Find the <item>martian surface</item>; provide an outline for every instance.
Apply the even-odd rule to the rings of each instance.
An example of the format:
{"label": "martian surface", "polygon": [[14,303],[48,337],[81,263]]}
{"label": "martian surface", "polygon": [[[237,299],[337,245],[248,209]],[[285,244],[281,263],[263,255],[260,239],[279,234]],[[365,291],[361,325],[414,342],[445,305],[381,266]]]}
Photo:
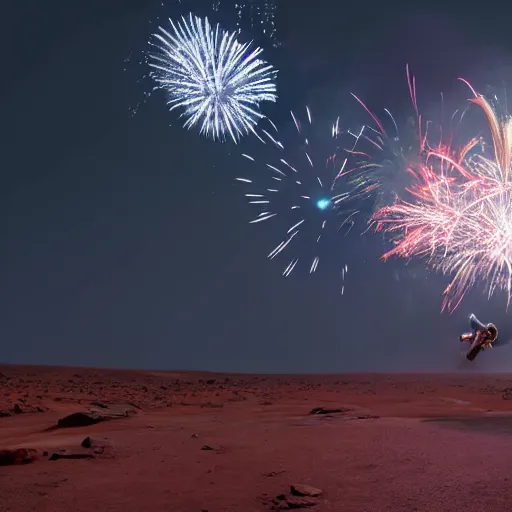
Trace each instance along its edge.
{"label": "martian surface", "polygon": [[504,512],[512,509],[512,376],[463,374],[443,375],[398,375],[278,376],[17,366],[2,365],[0,369],[0,512],[91,512],[257,512],[298,509],[320,512]]}

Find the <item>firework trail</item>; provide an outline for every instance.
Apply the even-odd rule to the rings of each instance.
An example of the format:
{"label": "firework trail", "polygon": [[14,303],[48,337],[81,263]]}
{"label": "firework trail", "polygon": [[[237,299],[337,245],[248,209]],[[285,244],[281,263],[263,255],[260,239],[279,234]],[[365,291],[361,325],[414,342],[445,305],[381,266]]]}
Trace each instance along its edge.
{"label": "firework trail", "polygon": [[382,119],[372,112],[360,98],[352,93],[353,97],[364,110],[371,120],[371,124],[365,124],[356,132],[347,132],[352,136],[354,143],[352,149],[346,150],[348,157],[348,163],[344,172],[352,187],[352,193],[360,198],[373,198],[375,210],[388,205],[396,201],[406,190],[411,181],[409,170],[411,164],[422,160],[427,152],[427,132],[432,131],[432,124],[423,120],[417,106],[415,76],[411,75],[407,65],[406,72],[410,97],[414,111],[414,116],[409,117],[407,124],[399,129],[399,125],[389,109],[384,108],[385,117]]}
{"label": "firework trail", "polygon": [[156,88],[163,89],[168,95],[168,105],[171,111],[178,108],[184,108],[183,116],[188,117],[183,127],[190,128],[198,124],[201,134],[216,140],[224,140],[230,136],[236,144],[240,137],[254,131],[255,126],[264,116],[259,109],[260,103],[266,101],[276,102],[276,72],[271,65],[257,57],[263,52],[260,48],[251,49],[251,43],[240,44],[236,38],[238,32],[230,32],[220,29],[219,25],[211,27],[207,18],[203,19],[190,14],[188,20],[183,17],[181,23],[170,20],[170,31],[159,26],[159,32],[153,35],[154,41],[150,43],[153,49],[149,56],[149,65],[152,70],[150,75],[156,84]]}
{"label": "firework trail", "polygon": [[[310,110],[306,108],[307,119],[303,122],[291,111],[291,115],[299,143],[295,143],[286,148],[278,139],[280,134],[274,124],[270,130],[259,129],[261,135],[270,145],[272,150],[279,153],[277,157],[273,156],[272,163],[260,164],[250,155],[245,154],[241,155],[255,165],[255,171],[247,170],[247,177],[236,178],[244,187],[245,196],[257,212],[250,224],[257,224],[271,219],[284,221],[286,234],[278,245],[267,255],[272,260],[282,254],[293,252],[293,256],[287,260],[283,275],[289,276],[302,259],[306,260],[309,274],[315,273],[319,265],[321,248],[326,238],[332,242],[330,238],[344,228],[346,234],[353,225],[357,210],[348,208],[348,202],[352,197],[348,190],[344,190],[343,173],[348,160],[341,156],[339,118],[332,126],[328,137],[319,136],[315,130],[312,116]],[[349,270],[345,267],[342,271],[342,282]]]}
{"label": "firework trail", "polygon": [[383,255],[383,260],[393,256],[405,258],[421,257],[425,259],[428,266],[450,277],[451,281],[443,293],[442,309],[452,312],[457,308],[470,288],[479,283],[484,283],[489,297],[497,290],[506,291],[508,307],[511,299],[512,259],[512,191],[511,168],[512,140],[512,120],[508,117],[499,115],[490,102],[463,80],[474,95],[469,101],[479,106],[485,114],[490,131],[493,154],[486,153],[483,140],[474,138],[455,149],[451,142],[431,145],[425,133],[420,135],[423,157],[406,168],[413,180],[407,188],[409,199],[399,198],[393,204],[377,209],[371,220],[377,230],[392,235],[398,234],[393,248]]}

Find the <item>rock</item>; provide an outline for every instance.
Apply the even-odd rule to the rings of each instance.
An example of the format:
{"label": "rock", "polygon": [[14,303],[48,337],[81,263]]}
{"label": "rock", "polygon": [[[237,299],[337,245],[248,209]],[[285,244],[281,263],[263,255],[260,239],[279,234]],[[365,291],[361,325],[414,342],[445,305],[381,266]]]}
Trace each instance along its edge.
{"label": "rock", "polygon": [[93,401],[95,402],[91,402],[91,406],[98,407],[104,409],[108,408],[108,406],[101,402]]}
{"label": "rock", "polygon": [[288,509],[297,509],[308,508],[316,506],[317,502],[309,498],[295,497],[291,497],[286,500],[286,504]]}
{"label": "rock", "polygon": [[263,476],[266,477],[274,477],[284,473],[286,471],[282,470],[280,471],[272,471],[263,473]]}
{"label": "rock", "polygon": [[0,412],[0,416],[4,416],[5,417],[9,416],[22,414],[27,413],[46,412],[47,409],[40,406],[33,406],[27,405],[23,399],[20,399],[20,403],[15,404],[10,411],[5,411]]}
{"label": "rock", "polygon": [[207,451],[211,451],[215,449],[208,445],[203,445],[201,449],[202,450]]}
{"label": "rock", "polygon": [[59,453],[56,452],[52,453],[48,460],[53,461],[61,459],[90,459],[94,458],[94,455],[87,453]]}
{"label": "rock", "polygon": [[507,400],[511,400],[512,398],[512,388],[505,388],[504,390],[503,388],[502,399]]}
{"label": "rock", "polygon": [[37,459],[37,454],[36,450],[32,449],[19,448],[12,450],[0,450],[0,466],[12,465],[25,464],[30,463]]}
{"label": "rock", "polygon": [[12,412],[4,410],[0,410],[0,418],[3,417],[8,417],[12,416]]}
{"label": "rock", "polygon": [[134,407],[129,404],[112,404],[97,410],[92,409],[87,411],[74,413],[58,420],[57,424],[57,428],[68,428],[88,426],[104,421],[126,418],[133,416],[137,412]]}
{"label": "rock", "polygon": [[13,414],[22,414],[23,412],[22,408],[21,407],[17,402],[12,409]]}
{"label": "rock", "polygon": [[309,414],[314,414],[312,415],[321,414],[326,414],[343,413],[348,411],[348,409],[331,409],[320,407],[316,407],[311,410]]}
{"label": "rock", "polygon": [[321,489],[315,488],[306,484],[295,484],[290,486],[290,491],[292,495],[304,497],[305,496],[313,497],[317,497],[323,494],[323,492]]}
{"label": "rock", "polygon": [[191,435],[191,437],[196,439],[199,438],[199,434],[195,433]]}
{"label": "rock", "polygon": [[140,409],[136,404],[132,403],[112,403],[110,404],[102,404],[99,411],[97,409],[96,411],[103,415],[108,416],[109,419],[129,417],[135,415]]}
{"label": "rock", "polygon": [[81,446],[82,448],[93,449],[93,454],[100,455],[104,453],[107,448],[112,448],[112,443],[106,440],[99,440],[91,437],[87,437],[82,441]]}
{"label": "rock", "polygon": [[310,508],[319,504],[314,498],[323,494],[323,490],[304,484],[295,484],[290,486],[291,496],[282,493],[272,500],[273,505],[270,509],[274,510],[284,510]]}
{"label": "rock", "polygon": [[210,408],[223,408],[225,404],[221,403],[206,402],[201,404],[201,408],[209,407]]}
{"label": "rock", "polygon": [[299,497],[287,497],[284,495],[279,495],[273,501],[273,505],[270,510],[282,510],[301,509],[314,507],[318,504],[315,500],[311,498]]}
{"label": "rock", "polygon": [[93,441],[92,440],[90,437],[87,437],[82,441],[81,446],[84,448],[91,448],[92,446]]}
{"label": "rock", "polygon": [[101,422],[103,419],[101,415],[91,411],[89,412],[80,412],[74,413],[58,420],[57,425],[58,428],[68,428],[88,426]]}

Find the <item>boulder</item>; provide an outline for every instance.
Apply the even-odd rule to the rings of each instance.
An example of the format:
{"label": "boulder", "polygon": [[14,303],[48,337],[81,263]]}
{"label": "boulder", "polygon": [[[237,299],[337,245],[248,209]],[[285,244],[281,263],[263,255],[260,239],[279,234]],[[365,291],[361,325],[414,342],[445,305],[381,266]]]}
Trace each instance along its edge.
{"label": "boulder", "polygon": [[0,450],[0,466],[12,465],[25,464],[30,463],[37,459],[37,454],[36,450],[32,449],[19,448],[12,450]]}
{"label": "boulder", "polygon": [[89,426],[100,422],[131,417],[137,413],[135,407],[129,404],[103,404],[97,408],[90,408],[90,410],[73,413],[58,420],[57,424],[57,428],[69,428]]}

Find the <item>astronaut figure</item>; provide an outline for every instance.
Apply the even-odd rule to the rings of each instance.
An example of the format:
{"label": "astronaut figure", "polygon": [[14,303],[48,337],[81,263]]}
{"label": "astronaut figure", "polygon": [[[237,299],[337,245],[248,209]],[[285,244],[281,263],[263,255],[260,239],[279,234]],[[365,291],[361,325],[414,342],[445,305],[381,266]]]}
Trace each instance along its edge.
{"label": "astronaut figure", "polygon": [[471,361],[475,359],[476,355],[482,350],[488,349],[492,347],[498,336],[498,331],[495,325],[491,323],[484,324],[478,320],[474,314],[471,314],[469,318],[470,324],[471,332],[465,333],[460,336],[460,342],[467,342],[471,343],[466,355],[467,359]]}

